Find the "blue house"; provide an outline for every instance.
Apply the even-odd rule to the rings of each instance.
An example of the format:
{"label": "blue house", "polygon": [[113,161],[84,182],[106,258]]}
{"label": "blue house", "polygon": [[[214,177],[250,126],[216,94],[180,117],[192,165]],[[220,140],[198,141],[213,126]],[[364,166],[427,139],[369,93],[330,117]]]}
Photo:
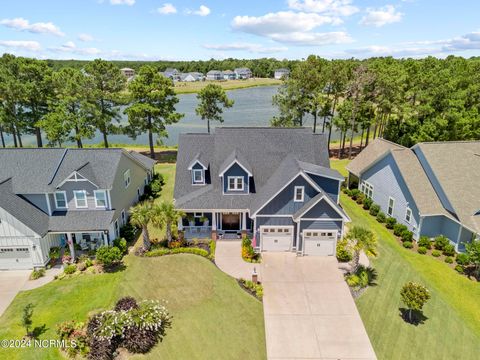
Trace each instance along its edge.
{"label": "blue house", "polygon": [[376,139],[361,152],[347,167],[349,171],[348,186],[356,186],[368,197],[373,199],[387,215],[396,218],[398,222],[405,224],[414,234],[415,240],[422,236],[433,237],[443,235],[450,239],[458,251],[463,251],[466,243],[479,236],[480,230],[480,187],[476,186],[480,175],[480,142],[452,142],[420,143],[411,148],[407,148],[382,139]]}
{"label": "blue house", "polygon": [[339,190],[344,178],[335,170],[330,169],[326,137],[322,134],[312,134],[311,129],[301,128],[267,128],[253,127],[247,128],[221,127],[216,129],[214,134],[180,134],[174,196],[176,207],[188,214],[179,224],[179,228],[187,239],[205,237],[227,239],[250,235],[257,251],[291,251],[301,255],[334,255],[337,240],[343,235],[344,225],[349,219],[339,204]]}

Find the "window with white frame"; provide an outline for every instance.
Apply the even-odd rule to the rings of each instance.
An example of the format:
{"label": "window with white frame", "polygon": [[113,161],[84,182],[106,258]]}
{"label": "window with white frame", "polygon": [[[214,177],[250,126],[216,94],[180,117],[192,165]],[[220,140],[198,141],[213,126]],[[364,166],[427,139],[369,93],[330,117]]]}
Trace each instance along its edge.
{"label": "window with white frame", "polygon": [[203,170],[201,169],[193,169],[192,171],[193,183],[196,184],[203,184],[204,182]]}
{"label": "window with white frame", "polygon": [[391,197],[389,197],[387,212],[387,215],[392,216],[393,214],[394,209],[395,199]]}
{"label": "window with white frame", "polygon": [[304,186],[295,186],[294,191],[294,201],[297,202],[303,202],[304,200]]}
{"label": "window with white frame", "polygon": [[120,231],[118,219],[116,220],[115,220],[114,224],[115,236],[117,239],[120,235]]}
{"label": "window with white frame", "polygon": [[55,192],[54,195],[55,200],[56,208],[61,209],[66,209],[67,207],[67,203],[66,192],[64,191],[58,191],[60,192]]}
{"label": "window with white frame", "polygon": [[74,191],[74,195],[76,207],[79,208],[86,208],[88,207],[87,200],[87,195],[85,190],[76,190],[78,191]]}
{"label": "window with white frame", "polygon": [[95,190],[94,192],[95,200],[95,204],[97,208],[105,208],[107,207],[106,192],[105,190]]}
{"label": "window with white frame", "polygon": [[128,187],[130,184],[131,180],[131,176],[130,169],[129,169],[124,172],[124,184],[125,188],[129,188]]}
{"label": "window with white frame", "polygon": [[405,217],[405,221],[408,223],[410,223],[412,215],[412,211],[408,206],[406,209]]}
{"label": "window with white frame", "polygon": [[199,218],[203,217],[203,212],[195,212],[194,215],[195,218]]}
{"label": "window with white frame", "polygon": [[228,179],[228,190],[231,191],[243,191],[244,189],[244,178],[241,176],[229,176]]}
{"label": "window with white frame", "polygon": [[373,185],[365,181],[363,182],[362,183],[360,189],[361,192],[364,193],[367,198],[372,198],[374,189]]}

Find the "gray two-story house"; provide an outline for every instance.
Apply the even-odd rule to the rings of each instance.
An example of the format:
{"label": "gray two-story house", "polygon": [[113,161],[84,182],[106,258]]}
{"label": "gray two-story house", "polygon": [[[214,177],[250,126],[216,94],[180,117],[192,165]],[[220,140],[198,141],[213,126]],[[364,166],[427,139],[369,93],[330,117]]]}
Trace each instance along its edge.
{"label": "gray two-story house", "polygon": [[257,251],[291,251],[301,255],[334,255],[337,240],[343,235],[344,224],[350,220],[339,204],[339,193],[344,177],[335,170],[330,169],[326,137],[322,134],[312,134],[311,129],[301,128],[217,127],[213,134],[180,134],[174,196],[176,207],[183,210],[187,215],[179,224],[179,230],[183,231],[186,238],[207,237],[227,239],[248,235],[253,238],[253,244]]}
{"label": "gray two-story house", "polygon": [[469,242],[480,234],[480,188],[477,183],[480,176],[480,141],[453,142],[435,142],[421,143],[409,148],[381,139],[376,139],[363,150],[347,167],[349,171],[349,184],[355,184],[368,197],[378,204],[386,215],[393,217],[399,222],[406,225],[413,233],[416,240],[421,236],[433,237],[443,235],[449,238],[459,252],[464,250],[465,243]]}
{"label": "gray two-story house", "polygon": [[83,250],[94,249],[102,245],[109,245],[119,235],[120,227],[126,223],[130,206],[137,202],[151,179],[153,172],[154,161],[140,154],[119,149],[77,149],[44,148],[40,149],[0,149],[0,269],[29,269],[45,266],[49,260],[49,251],[51,247],[78,244]]}

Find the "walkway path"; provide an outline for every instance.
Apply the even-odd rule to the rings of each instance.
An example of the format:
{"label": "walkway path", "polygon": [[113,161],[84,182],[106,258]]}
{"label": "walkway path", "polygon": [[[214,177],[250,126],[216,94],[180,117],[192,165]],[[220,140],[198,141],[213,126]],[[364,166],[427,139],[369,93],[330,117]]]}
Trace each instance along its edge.
{"label": "walkway path", "polygon": [[62,274],[63,270],[63,266],[60,264],[58,264],[53,267],[49,269],[47,269],[44,276],[36,280],[28,280],[23,287],[22,290],[30,290],[35,289],[48,283],[54,280],[56,275]]}
{"label": "walkway path", "polygon": [[216,244],[215,261],[216,265],[224,272],[237,279],[242,278],[250,281],[254,270],[257,272],[259,281],[261,281],[261,264],[253,264],[244,261],[241,256],[241,241],[237,240],[218,240]]}

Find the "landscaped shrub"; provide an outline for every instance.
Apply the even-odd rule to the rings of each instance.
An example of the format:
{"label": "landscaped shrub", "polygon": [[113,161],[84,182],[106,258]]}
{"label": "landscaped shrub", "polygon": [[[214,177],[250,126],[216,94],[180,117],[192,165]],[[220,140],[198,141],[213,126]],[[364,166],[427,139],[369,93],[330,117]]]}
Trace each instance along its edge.
{"label": "landscaped shrub", "polygon": [[127,242],[128,243],[132,243],[135,239],[135,237],[137,230],[138,229],[129,222],[126,223],[128,224],[123,225],[120,229],[120,237],[125,239]]}
{"label": "landscaped shrub", "polygon": [[406,242],[403,242],[403,247],[409,249],[413,248],[413,246],[412,242],[408,241],[404,241]]}
{"label": "landscaped shrub", "polygon": [[87,268],[91,267],[93,265],[93,261],[92,260],[88,258],[89,259],[86,259],[84,263]]}
{"label": "landscaped shrub", "polygon": [[392,217],[388,217],[386,220],[386,228],[391,229],[393,229],[396,224],[396,219]]}
{"label": "landscaped shrub", "polygon": [[353,190],[346,188],[344,191],[344,192],[347,196],[351,197],[351,191]]}
{"label": "landscaped shrub", "polygon": [[427,249],[431,249],[431,244],[432,244],[431,240],[427,237],[422,235],[418,241],[418,245],[421,247],[425,247]]}
{"label": "landscaped shrub", "polygon": [[434,245],[435,249],[439,250],[443,250],[445,246],[450,244],[449,239],[442,235],[438,236],[437,236],[434,241]]}
{"label": "landscaped shrub", "polygon": [[444,260],[446,263],[451,264],[453,263],[453,258],[451,256],[447,256]]}
{"label": "landscaped shrub", "polygon": [[126,254],[127,252],[127,243],[126,239],[122,238],[116,238],[113,243],[113,246],[117,247],[120,251],[122,255]]}
{"label": "landscaped shrub", "polygon": [[98,249],[96,253],[96,257],[97,261],[107,267],[108,267],[116,263],[120,262],[122,258],[122,254],[119,248],[115,247],[103,246]]}
{"label": "landscaped shrub", "polygon": [[438,250],[433,250],[432,252],[432,256],[437,257],[439,257],[441,254],[442,253]]}
{"label": "landscaped shrub", "polygon": [[86,263],[81,262],[83,263],[78,263],[77,266],[77,270],[81,271],[85,271],[87,267],[85,264]]}
{"label": "landscaped shrub", "polygon": [[88,351],[88,341],[86,332],[84,328],[84,323],[80,322],[72,321],[66,321],[61,323],[56,326],[56,332],[60,339],[67,341],[71,343],[75,341],[76,346],[69,346],[61,349],[66,352],[70,358],[74,358],[78,355],[85,356]]}
{"label": "landscaped shrub", "polygon": [[135,309],[139,307],[138,306],[137,302],[134,298],[130,296],[126,296],[118,300],[115,306],[114,310],[117,311],[127,311],[131,309]]}
{"label": "landscaped shrub", "polygon": [[393,228],[394,232],[394,235],[398,236],[402,236],[401,235],[404,231],[408,230],[407,226],[403,224],[396,223]]}
{"label": "landscaped shrub", "polygon": [[455,256],[455,248],[452,244],[448,244],[444,246],[443,250],[443,254],[450,257],[451,256]]}
{"label": "landscaped shrub", "polygon": [[363,202],[363,207],[365,210],[369,210],[372,204],[373,204],[373,200],[370,198],[365,198]]}
{"label": "landscaped shrub", "polygon": [[209,255],[207,250],[199,248],[191,248],[187,247],[185,248],[179,248],[171,249],[170,252],[172,254],[188,253],[191,254],[199,255],[204,257],[208,257],[208,255]]}
{"label": "landscaped shrub", "polygon": [[153,176],[152,180],[149,185],[152,197],[158,197],[159,193],[160,193],[165,182],[163,178],[163,175],[158,173],[155,173]]}
{"label": "landscaped shrub", "polygon": [[401,234],[401,240],[404,242],[412,242],[413,238],[413,234],[412,232],[408,230],[404,230]]}
{"label": "landscaped shrub", "polygon": [[351,252],[347,249],[347,242],[345,239],[341,239],[343,240],[337,242],[336,251],[336,256],[338,261],[343,262],[348,262],[352,260],[352,256]]}
{"label": "landscaped shrub", "polygon": [[182,240],[174,240],[176,241],[172,241],[168,243],[167,242],[167,247],[171,249],[177,248],[184,247],[186,243]]}
{"label": "landscaped shrub", "polygon": [[77,269],[75,264],[70,264],[64,267],[64,273],[68,275],[75,273]]}
{"label": "landscaped shrub", "polygon": [[115,348],[113,343],[108,340],[98,339],[92,339],[90,342],[90,351],[88,355],[88,359],[93,360],[110,360],[114,358],[114,352]]}
{"label": "landscaped shrub", "polygon": [[31,281],[32,280],[36,280],[40,278],[41,277],[45,276],[45,269],[41,268],[42,269],[34,270],[33,270],[30,276]]}
{"label": "landscaped shrub", "polygon": [[427,248],[423,246],[419,246],[421,247],[418,247],[417,252],[420,254],[426,254],[427,252]]}
{"label": "landscaped shrub", "polygon": [[378,277],[377,272],[374,268],[370,267],[366,267],[362,265],[360,265],[355,273],[349,274],[345,277],[347,284],[351,287],[358,291],[359,290],[368,286],[374,285],[377,278]]}
{"label": "landscaped shrub", "polygon": [[241,279],[240,278],[240,283],[259,299],[261,300],[263,296],[263,287],[261,284],[255,283],[249,280]]}
{"label": "landscaped shrub", "polygon": [[210,258],[208,259],[214,260],[215,256],[216,246],[216,241],[212,240],[209,243],[209,249],[210,253],[208,257]]}
{"label": "landscaped shrub", "polygon": [[51,247],[49,252],[49,256],[51,259],[55,259],[55,260],[59,258],[60,251],[60,247]]}
{"label": "landscaped shrub", "polygon": [[121,344],[122,347],[126,348],[129,352],[134,353],[147,353],[150,349],[154,347],[157,342],[157,335],[155,331],[148,329],[144,329],[134,326],[125,330],[124,334],[124,338]]}
{"label": "landscaped shrub", "polygon": [[380,223],[385,223],[387,219],[386,214],[381,211],[379,211],[376,217],[376,220]]}
{"label": "landscaped shrub", "polygon": [[461,265],[456,265],[454,269],[459,273],[462,274],[466,273],[465,272],[464,267]]}
{"label": "landscaped shrub", "polygon": [[253,248],[251,239],[249,237],[245,237],[242,241],[242,258],[246,261],[252,261],[252,260],[255,256],[255,252]]}
{"label": "landscaped shrub", "polygon": [[167,255],[171,253],[170,249],[166,248],[161,248],[157,249],[151,250],[145,253],[145,256],[148,257],[155,257],[160,256]]}
{"label": "landscaped shrub", "polygon": [[353,200],[357,200],[357,197],[362,193],[357,189],[352,189],[350,193],[350,195]]}
{"label": "landscaped shrub", "polygon": [[358,194],[356,201],[358,205],[359,203],[360,205],[364,203],[363,202],[365,199],[365,195],[362,193]]}
{"label": "landscaped shrub", "polygon": [[370,207],[369,211],[370,215],[375,216],[377,216],[380,210],[380,206],[376,204],[372,204]]}
{"label": "landscaped shrub", "polygon": [[456,263],[460,265],[465,266],[469,264],[470,262],[468,255],[464,253],[458,253],[456,257]]}

